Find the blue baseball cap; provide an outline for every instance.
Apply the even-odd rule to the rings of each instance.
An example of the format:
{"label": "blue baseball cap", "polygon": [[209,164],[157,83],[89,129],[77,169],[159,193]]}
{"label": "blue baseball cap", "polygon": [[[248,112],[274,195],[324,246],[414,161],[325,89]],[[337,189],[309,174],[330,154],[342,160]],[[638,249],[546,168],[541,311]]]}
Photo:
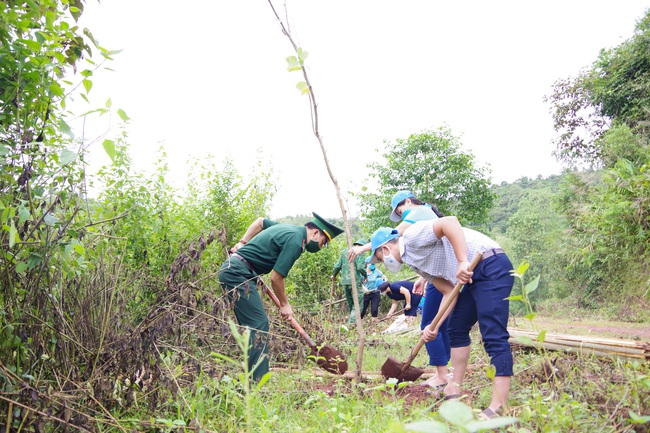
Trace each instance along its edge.
{"label": "blue baseball cap", "polygon": [[371,263],[377,263],[380,261],[374,257],[377,249],[386,243],[396,238],[401,237],[399,233],[396,229],[392,229],[387,227],[381,227],[372,234],[371,239],[372,252],[369,258]]}
{"label": "blue baseball cap", "polygon": [[407,190],[399,190],[393,197],[391,201],[392,212],[390,216],[391,221],[396,222],[401,221],[401,217],[395,213],[396,209],[401,202],[408,198],[415,198],[415,195],[411,192]]}

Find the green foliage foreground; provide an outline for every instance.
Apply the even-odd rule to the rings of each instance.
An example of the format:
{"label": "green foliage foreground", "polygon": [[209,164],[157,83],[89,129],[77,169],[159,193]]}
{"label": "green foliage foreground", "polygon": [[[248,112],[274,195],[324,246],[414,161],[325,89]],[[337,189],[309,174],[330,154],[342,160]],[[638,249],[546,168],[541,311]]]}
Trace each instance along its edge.
{"label": "green foliage foreground", "polygon": [[[484,355],[477,343],[473,349],[468,389],[460,401],[441,402],[432,395],[414,399],[409,394],[417,384],[404,383],[396,385],[394,381],[372,376],[362,383],[312,370],[312,363],[292,371],[273,371],[258,384],[253,383],[245,370],[246,332],[239,334],[235,327],[230,327],[240,352],[231,357],[218,356],[222,366],[228,366],[229,374],[215,376],[208,371],[198,371],[189,365],[187,355],[177,348],[165,353],[164,360],[171,387],[178,387],[175,397],[162,404],[154,412],[147,408],[147,389],[130,388],[133,403],[128,407],[115,411],[112,419],[95,419],[97,431],[116,431],[122,429],[142,431],[265,432],[290,431],[313,432],[474,432],[498,429],[515,432],[592,431],[645,431],[643,425],[648,422],[648,399],[650,395],[650,370],[648,364],[620,361],[606,361],[589,357],[555,355],[551,358],[533,351],[517,352],[513,390],[507,415],[487,421],[479,421],[478,410],[489,402],[490,396]],[[403,338],[379,337],[375,333],[368,343],[378,343],[385,340],[390,346],[391,355],[406,358],[411,348]],[[386,357],[386,346],[380,345],[379,349],[369,348],[370,362],[379,365]]]}

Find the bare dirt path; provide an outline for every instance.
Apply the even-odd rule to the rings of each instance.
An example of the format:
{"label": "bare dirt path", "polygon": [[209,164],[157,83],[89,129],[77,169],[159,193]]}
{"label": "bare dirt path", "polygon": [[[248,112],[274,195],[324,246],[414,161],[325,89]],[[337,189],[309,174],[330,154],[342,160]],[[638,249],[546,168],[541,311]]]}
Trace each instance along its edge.
{"label": "bare dirt path", "polygon": [[[614,338],[627,340],[644,341],[650,341],[650,323],[634,323],[610,321],[596,320],[586,318],[582,320],[564,320],[553,318],[541,317],[537,316],[533,321],[538,330],[546,330],[546,332],[576,335],[581,335],[606,338]],[[532,328],[530,321],[520,318],[512,319],[510,326],[518,329],[527,330],[531,330]]]}

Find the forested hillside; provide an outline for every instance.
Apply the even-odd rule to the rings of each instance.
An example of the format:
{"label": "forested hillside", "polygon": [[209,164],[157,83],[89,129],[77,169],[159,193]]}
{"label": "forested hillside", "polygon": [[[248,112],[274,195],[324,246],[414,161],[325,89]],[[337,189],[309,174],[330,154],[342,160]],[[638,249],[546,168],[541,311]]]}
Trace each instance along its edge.
{"label": "forested hillside", "polygon": [[492,186],[492,190],[496,196],[494,206],[490,209],[488,221],[488,229],[494,234],[506,234],[509,220],[519,209],[521,201],[525,196],[540,194],[547,192],[558,191],[562,177],[558,175],[545,178],[539,176],[535,179],[523,178],[517,180],[511,183],[504,182],[499,185]]}

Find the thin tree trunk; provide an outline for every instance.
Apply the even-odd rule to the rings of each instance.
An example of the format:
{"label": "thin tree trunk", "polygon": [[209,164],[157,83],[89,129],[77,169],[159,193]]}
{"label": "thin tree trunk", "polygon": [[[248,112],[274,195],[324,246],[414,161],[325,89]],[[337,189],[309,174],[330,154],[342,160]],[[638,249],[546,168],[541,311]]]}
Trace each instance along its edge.
{"label": "thin tree trunk", "polygon": [[[308,89],[312,124],[312,130],[319,144],[327,171],[335,189],[343,220],[348,249],[352,248],[352,243],[351,232],[348,220],[347,214],[341,194],[338,181],[333,173],[322,138],[319,131],[319,123],[318,112],[315,94],[306,70],[300,58],[299,48],[292,38],[288,24],[288,18],[286,24],[279,16],[271,0],[267,0],[279,24],[284,35],[288,38],[299,60],[303,77]],[[355,376],[357,381],[361,381],[361,377],[363,358],[363,354],[365,343],[365,333],[361,321],[359,304],[356,286],[356,276],[353,262],[349,263],[351,275],[353,291],[353,299],[355,310],[357,330],[359,334],[357,360],[357,367],[355,371]]]}

